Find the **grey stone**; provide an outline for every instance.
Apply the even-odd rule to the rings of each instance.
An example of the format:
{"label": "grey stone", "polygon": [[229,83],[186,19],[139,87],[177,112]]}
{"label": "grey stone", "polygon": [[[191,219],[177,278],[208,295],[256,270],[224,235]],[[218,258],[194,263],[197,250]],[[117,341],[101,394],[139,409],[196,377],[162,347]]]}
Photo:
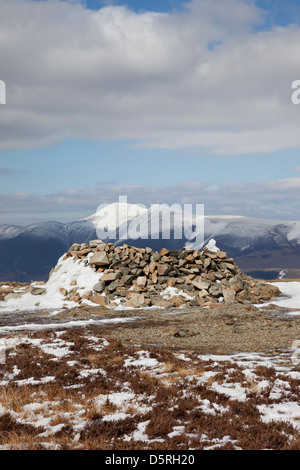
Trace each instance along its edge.
{"label": "grey stone", "polygon": [[93,264],[97,266],[105,266],[110,264],[109,260],[106,253],[104,252],[97,252],[90,258],[89,263],[89,264]]}
{"label": "grey stone", "polygon": [[101,278],[100,281],[94,285],[93,290],[98,293],[102,293],[104,291],[105,287],[105,280],[104,282]]}
{"label": "grey stone", "polygon": [[125,284],[123,285],[129,285],[133,283],[131,282],[135,279],[134,276],[129,274],[130,275],[125,275],[121,277],[121,281]]}
{"label": "grey stone", "polygon": [[192,286],[199,290],[208,289],[210,287],[211,283],[209,280],[193,280],[192,282]]}
{"label": "grey stone", "polygon": [[95,248],[99,246],[100,245],[104,245],[105,243],[101,240],[92,240],[89,242],[89,246],[92,248]]}
{"label": "grey stone", "polygon": [[33,287],[31,290],[31,294],[37,296],[37,295],[41,295],[46,293],[46,289],[41,287]]}
{"label": "grey stone", "polygon": [[132,296],[128,301],[126,301],[123,305],[127,307],[138,308],[145,306],[145,299],[143,294],[139,294],[137,293],[133,295]]}
{"label": "grey stone", "polygon": [[234,304],[235,303],[235,299],[236,293],[235,291],[227,287],[223,286],[223,295],[225,304],[230,305]]}
{"label": "grey stone", "polygon": [[118,272],[104,273],[104,274],[101,279],[101,280],[106,282],[109,281],[114,281],[120,278],[121,277],[121,273],[117,271]]}

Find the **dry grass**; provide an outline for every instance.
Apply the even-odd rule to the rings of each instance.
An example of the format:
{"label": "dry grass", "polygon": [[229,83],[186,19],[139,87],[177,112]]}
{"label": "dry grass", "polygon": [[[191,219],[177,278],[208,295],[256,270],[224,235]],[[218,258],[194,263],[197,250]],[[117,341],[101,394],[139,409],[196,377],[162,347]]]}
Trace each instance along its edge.
{"label": "dry grass", "polygon": [[[70,343],[68,355],[58,358],[52,354],[45,354],[37,344],[32,344],[31,340],[40,340],[46,344],[56,345],[57,337],[55,331],[46,331],[26,334],[18,346],[7,351],[7,360],[0,370],[0,380],[4,381],[0,388],[0,406],[7,411],[0,414],[0,446],[12,449],[95,449],[132,450],[143,449],[160,450],[217,448],[222,449],[287,449],[300,450],[300,435],[291,424],[285,422],[263,423],[257,406],[280,403],[280,399],[271,397],[271,391],[277,379],[287,382],[288,400],[300,401],[300,381],[263,365],[253,369],[256,379],[250,379],[245,376],[241,367],[225,361],[220,363],[202,361],[190,352],[188,361],[180,360],[170,351],[153,347],[146,348],[150,358],[158,360],[159,366],[155,369],[124,365],[126,358],[138,359],[139,346],[129,346],[108,338],[108,345],[91,341],[89,337],[101,337],[102,331],[94,327],[82,329],[69,330],[59,335],[59,340]],[[247,401],[237,401],[214,389],[214,382],[219,384],[242,385],[247,393]],[[133,438],[142,424],[149,441],[145,442]],[[117,402],[111,398],[123,394],[134,394],[134,399]],[[262,380],[268,380],[269,385],[262,391],[258,390],[257,383]],[[38,383],[20,385],[19,380],[34,379]],[[202,379],[207,371],[216,373],[211,378]],[[178,434],[172,432],[179,426],[184,427],[184,431]],[[42,382],[52,377],[54,381]],[[106,398],[98,404],[99,397]]]}

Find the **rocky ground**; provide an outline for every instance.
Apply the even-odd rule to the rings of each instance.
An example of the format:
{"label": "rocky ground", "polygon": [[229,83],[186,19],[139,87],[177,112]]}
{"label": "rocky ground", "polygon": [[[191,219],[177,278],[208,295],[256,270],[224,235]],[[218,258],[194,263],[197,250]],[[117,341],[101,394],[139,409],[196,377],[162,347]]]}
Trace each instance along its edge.
{"label": "rocky ground", "polygon": [[5,283],[0,284],[0,300],[21,299],[26,292],[38,299],[38,309],[25,312],[21,309],[0,314],[0,351],[2,346],[2,363],[0,367],[0,449],[196,449],[300,449],[300,369],[295,357],[294,341],[300,340],[300,316],[292,315],[293,311],[271,305],[259,308],[255,305],[275,298],[280,293],[274,285],[247,277],[224,252],[194,251],[153,253],[130,247],[117,248],[97,241],[88,246],[76,245],[64,256],[82,264],[100,276],[92,290],[82,295],[74,281],[60,287],[62,296],[72,301],[72,306],[55,312],[40,307],[48,285]]}
{"label": "rocky ground", "polygon": [[[0,315],[0,335],[18,328],[26,329],[27,325],[54,325],[58,328],[62,325],[77,321],[79,326],[82,322],[93,321],[101,326],[101,331],[117,340],[127,343],[137,343],[143,345],[154,345],[172,350],[189,350],[196,351],[202,354],[232,354],[242,352],[263,352],[273,350],[291,348],[293,342],[300,339],[300,316],[290,315],[294,310],[284,309],[271,304],[267,307],[258,308],[252,305],[235,304],[230,306],[217,302],[209,306],[187,307],[157,308],[118,310],[111,310],[105,307],[83,305],[70,309],[63,310],[54,316],[48,311],[39,311],[28,313],[17,312],[12,315]],[[121,318],[129,321],[123,322],[112,322]],[[105,323],[107,319],[113,323]],[[75,328],[77,323],[72,323]]]}

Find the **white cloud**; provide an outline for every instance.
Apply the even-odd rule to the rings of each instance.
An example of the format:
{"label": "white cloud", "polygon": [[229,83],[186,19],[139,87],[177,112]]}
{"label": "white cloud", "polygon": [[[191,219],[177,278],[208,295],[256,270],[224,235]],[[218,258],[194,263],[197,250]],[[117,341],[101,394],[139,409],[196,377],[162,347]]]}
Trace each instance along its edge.
{"label": "white cloud", "polygon": [[0,0],[0,43],[1,77],[7,84],[7,105],[0,110],[0,149],[16,149],[36,147],[55,143],[66,137],[106,139],[132,139],[139,146],[168,148],[189,147],[216,154],[266,152],[300,146],[299,120],[300,107],[291,104],[291,84],[298,76],[300,29],[296,26],[274,29],[269,32],[253,33],[252,26],[262,22],[262,12],[251,2],[244,0],[194,0],[187,4],[185,10],[168,13],[136,13],[124,7],[109,6],[96,11],[86,10],[76,2],[17,0]]}
{"label": "white cloud", "polygon": [[65,221],[69,221],[90,215],[95,212],[99,205],[118,201],[120,195],[126,195],[130,203],[143,204],[150,208],[150,204],[166,203],[171,205],[175,203],[185,204],[205,204],[205,215],[239,215],[262,218],[288,220],[299,220],[299,199],[300,177],[268,182],[243,184],[229,183],[215,186],[197,181],[188,181],[163,187],[159,187],[147,185],[123,185],[112,183],[79,190],[69,189],[50,194],[34,194],[27,192],[0,195],[0,211],[2,215],[2,222],[22,223],[26,218],[28,222],[35,221],[42,219],[47,220],[51,219]]}

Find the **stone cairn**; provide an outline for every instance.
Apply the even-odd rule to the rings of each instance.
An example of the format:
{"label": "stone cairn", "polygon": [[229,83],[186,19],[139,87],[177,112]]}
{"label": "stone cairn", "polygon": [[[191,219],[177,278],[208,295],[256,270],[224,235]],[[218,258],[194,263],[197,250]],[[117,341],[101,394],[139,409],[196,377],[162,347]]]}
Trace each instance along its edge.
{"label": "stone cairn", "polygon": [[[70,290],[60,289],[66,299],[81,303],[82,299],[86,299],[96,304],[103,306],[114,303],[118,298],[124,307],[136,308],[153,306],[169,308],[183,306],[209,306],[221,301],[228,305],[261,303],[276,298],[280,293],[277,287],[252,278],[241,271],[232,259],[227,257],[224,251],[213,252],[205,248],[201,251],[192,249],[170,250],[163,248],[160,252],[154,251],[150,248],[138,248],[126,245],[118,246],[95,239],[88,244],[73,244],[65,255],[65,259],[71,257],[75,260],[81,260],[99,274],[99,282],[94,285],[93,290],[85,294],[81,298],[76,288],[76,280]],[[165,296],[160,294],[169,287],[178,289],[169,289],[169,295]]]}

